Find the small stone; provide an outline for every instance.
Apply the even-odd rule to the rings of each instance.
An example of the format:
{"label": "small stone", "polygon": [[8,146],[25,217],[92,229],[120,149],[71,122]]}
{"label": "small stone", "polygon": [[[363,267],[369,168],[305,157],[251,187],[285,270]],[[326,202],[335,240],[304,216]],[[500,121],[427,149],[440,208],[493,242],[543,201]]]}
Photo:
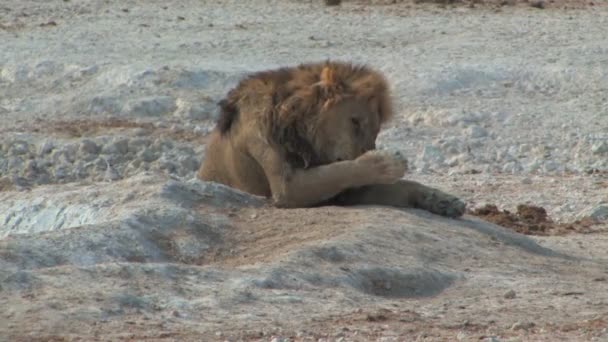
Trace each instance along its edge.
{"label": "small stone", "polygon": [[54,174],[55,178],[59,179],[63,179],[67,177],[69,170],[70,169],[66,166],[62,165],[58,167],[55,170]]}
{"label": "small stone", "polygon": [[511,330],[515,331],[522,330],[528,330],[536,325],[532,322],[517,322],[512,325]]}
{"label": "small stone", "polygon": [[253,215],[252,213],[251,217],[250,215],[251,219],[255,219],[259,216],[258,215],[254,213]]}
{"label": "small stone", "polygon": [[117,170],[115,170],[106,160],[107,166],[104,176],[104,180],[107,181],[114,181],[120,179],[121,177]]}
{"label": "small stone", "polygon": [[589,208],[588,208],[582,213],[581,217],[587,217],[600,221],[608,220],[608,205],[600,205]]}
{"label": "small stone", "polygon": [[527,177],[525,179],[524,177],[521,181],[522,184],[524,184],[528,185],[533,183],[532,179],[531,179]]}
{"label": "small stone", "polygon": [[545,162],[543,166],[543,170],[545,173],[549,173],[555,171],[559,168],[559,164],[554,161],[550,160],[549,160]]}
{"label": "small stone", "polygon": [[8,161],[8,166],[9,170],[13,170],[14,171],[22,169],[24,162],[25,161],[21,158],[16,156],[14,157],[10,157]]}
{"label": "small stone", "polygon": [[10,153],[13,155],[21,155],[25,154],[29,152],[28,143],[24,141],[14,141],[10,148]]}
{"label": "small stone", "polygon": [[427,145],[423,147],[422,158],[424,161],[428,161],[433,162],[442,163],[444,159],[444,157],[440,149],[434,146],[430,145]]}
{"label": "small stone", "polygon": [[153,152],[151,149],[146,148],[139,153],[139,157],[145,162],[152,162],[158,159],[159,157],[159,155]]}
{"label": "small stone", "polygon": [[100,151],[100,148],[96,143],[89,139],[86,139],[81,142],[80,147],[80,151],[84,153],[97,155]]}
{"label": "small stone", "polygon": [[222,337],[223,335],[224,334],[220,331],[216,331],[218,332],[215,332],[215,335],[218,337]]}
{"label": "small stone", "polygon": [[130,139],[128,146],[128,151],[131,152],[136,153],[145,148],[152,145],[152,141],[150,139],[146,138],[135,138],[131,140]]}
{"label": "small stone", "polygon": [[287,342],[285,341],[287,340],[282,337],[275,337],[270,341],[273,342]]}
{"label": "small stone", "polygon": [[48,140],[39,145],[38,154],[41,156],[51,153],[55,146],[55,145],[52,141]]}
{"label": "small stone", "polygon": [[179,160],[180,163],[183,168],[189,171],[196,171],[200,168],[200,163],[196,158],[189,156],[185,157],[180,157]]}
{"label": "small stone", "polygon": [[118,138],[120,139],[114,141],[109,144],[104,146],[102,150],[103,155],[104,154],[126,154],[128,151],[129,146],[129,142],[128,139],[122,138]]}
{"label": "small stone", "polygon": [[487,131],[481,127],[477,125],[476,125],[469,127],[467,130],[468,135],[472,138],[480,138],[484,137],[488,135]]}
{"label": "small stone", "polygon": [[517,162],[513,161],[514,162],[509,162],[505,164],[502,168],[503,173],[508,173],[515,174],[523,170],[522,166]]}
{"label": "small stone", "polygon": [[506,292],[503,297],[506,299],[514,299],[516,296],[516,292],[514,290],[510,290]]}
{"label": "small stone", "polygon": [[603,154],[608,152],[608,142],[603,141],[592,145],[591,149],[592,153],[597,154]]}
{"label": "small stone", "polygon": [[139,99],[133,102],[128,105],[126,110],[129,114],[133,115],[142,116],[159,116],[174,112],[176,108],[175,100],[169,96],[159,96],[157,97],[152,97]]}
{"label": "small stone", "polygon": [[545,8],[545,4],[544,1],[536,1],[534,2],[533,2],[529,5],[532,7],[540,9],[544,9]]}
{"label": "small stone", "polygon": [[150,130],[146,129],[147,128],[137,127],[133,132],[135,136],[143,136],[148,135],[150,134]]}

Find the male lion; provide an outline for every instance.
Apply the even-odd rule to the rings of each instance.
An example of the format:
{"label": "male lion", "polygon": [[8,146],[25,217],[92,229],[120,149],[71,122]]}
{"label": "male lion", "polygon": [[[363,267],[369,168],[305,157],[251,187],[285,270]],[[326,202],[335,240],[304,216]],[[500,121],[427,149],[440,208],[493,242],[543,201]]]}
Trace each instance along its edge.
{"label": "male lion", "polygon": [[323,63],[309,64],[256,73],[242,80],[219,104],[221,111],[218,122],[206,149],[206,157],[197,176],[203,180],[218,182],[257,195],[271,197],[277,207],[305,207],[324,204],[352,205],[357,204],[372,204],[420,208],[449,217],[460,217],[466,206],[457,198],[413,181],[401,180],[406,170],[406,163],[383,152],[375,150],[375,141],[381,126],[392,116],[392,106],[387,82],[381,74],[365,66],[330,61]]}

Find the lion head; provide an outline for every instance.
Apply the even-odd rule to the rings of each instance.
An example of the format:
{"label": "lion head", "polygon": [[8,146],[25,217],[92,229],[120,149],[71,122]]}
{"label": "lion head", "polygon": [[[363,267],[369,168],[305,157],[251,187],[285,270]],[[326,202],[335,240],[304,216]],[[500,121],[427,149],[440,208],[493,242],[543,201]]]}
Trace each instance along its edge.
{"label": "lion head", "polygon": [[[224,133],[230,130],[233,122],[238,119],[240,112],[248,110],[244,105],[246,96],[266,97],[269,99],[263,110],[263,117],[265,133],[269,140],[282,148],[288,161],[293,167],[302,168],[326,164],[342,160],[352,160],[364,153],[375,148],[375,141],[382,124],[392,116],[392,107],[387,82],[381,74],[365,66],[330,61],[322,63],[310,64],[257,73],[242,81],[220,104],[222,110],[218,124],[219,131]],[[251,87],[256,87],[257,91],[252,91]]]}

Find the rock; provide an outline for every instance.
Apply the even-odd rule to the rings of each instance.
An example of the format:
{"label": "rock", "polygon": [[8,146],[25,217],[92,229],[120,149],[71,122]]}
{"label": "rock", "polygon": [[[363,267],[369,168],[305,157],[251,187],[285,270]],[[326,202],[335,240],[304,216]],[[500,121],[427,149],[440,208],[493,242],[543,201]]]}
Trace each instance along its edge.
{"label": "rock", "polygon": [[140,127],[137,127],[133,132],[134,135],[137,136],[142,136],[149,135],[151,133],[149,129],[144,128]]}
{"label": "rock", "polygon": [[114,181],[120,179],[121,177],[117,170],[112,167],[109,163],[107,163],[107,167],[104,176],[104,180],[107,181]]}
{"label": "rock", "polygon": [[560,166],[558,163],[552,160],[547,160],[543,165],[543,171],[546,173],[550,173],[558,170]]}
{"label": "rock", "polygon": [[472,138],[480,138],[484,137],[488,135],[487,131],[481,127],[477,125],[473,125],[467,129],[467,134]]}
{"label": "rock", "polygon": [[29,146],[27,142],[23,141],[14,141],[11,145],[9,149],[9,153],[13,155],[23,155],[29,152]]}
{"label": "rock", "polygon": [[173,115],[183,118],[197,120],[208,120],[212,118],[212,113],[215,106],[206,105],[198,103],[191,103],[182,99],[177,99],[176,104],[177,108]]}
{"label": "rock", "polygon": [[1,69],[0,74],[0,78],[11,83],[18,82],[22,82],[27,80],[29,76],[29,69],[24,65],[8,65],[10,66],[5,66]]}
{"label": "rock", "polygon": [[65,179],[69,173],[69,167],[65,165],[61,165],[57,167],[56,166],[54,174],[55,178],[61,180],[61,179]]}
{"label": "rock", "polygon": [[38,164],[36,160],[30,160],[26,162],[25,167],[25,172],[29,179],[30,178],[34,178],[37,173],[38,173]]}
{"label": "rock", "polygon": [[531,8],[532,7],[540,9],[544,9],[545,7],[545,2],[543,1],[535,1],[530,4]]}
{"label": "rock", "polygon": [[175,99],[169,96],[159,96],[155,97],[142,98],[129,103],[124,111],[129,114],[139,116],[159,116],[168,114],[174,112],[176,108]]}
{"label": "rock", "polygon": [[152,162],[158,159],[159,158],[159,154],[155,153],[155,152],[148,148],[146,148],[142,150],[138,155],[144,162]]}
{"label": "rock", "polygon": [[129,141],[128,149],[128,152],[131,152],[136,153],[145,148],[152,145],[152,141],[150,139],[146,138],[135,138]]}
{"label": "rock", "polygon": [[85,139],[81,141],[80,148],[80,152],[86,153],[87,154],[91,154],[95,155],[99,153],[101,149],[100,148],[96,143],[89,139]]}
{"label": "rock", "polygon": [[430,145],[426,145],[423,149],[422,156],[422,160],[429,162],[439,163],[443,163],[444,159],[444,157],[440,149],[434,146]]}
{"label": "rock", "polygon": [[16,171],[22,169],[24,162],[25,161],[21,158],[16,156],[12,157],[10,157],[8,161],[8,167],[9,171]]}
{"label": "rock", "polygon": [[517,162],[514,161],[506,163],[502,168],[502,170],[504,173],[508,173],[515,174],[522,171],[523,169],[523,167]]}
{"label": "rock", "polygon": [[524,322],[518,321],[512,325],[511,330],[515,331],[522,330],[529,330],[529,329],[534,327],[536,325],[532,322]]}
{"label": "rock", "polygon": [[506,299],[514,299],[516,296],[516,292],[514,290],[510,290],[506,292],[503,297]]}
{"label": "rock", "polygon": [[200,166],[200,162],[195,158],[190,156],[183,156],[178,159],[180,163],[183,168],[189,171],[196,171],[198,170]]}
{"label": "rock", "polygon": [[102,153],[105,154],[125,154],[128,152],[129,148],[129,140],[125,138],[120,138],[106,145],[102,148]]}
{"label": "rock", "polygon": [[599,205],[588,208],[584,210],[580,217],[587,217],[592,218],[599,221],[603,221],[608,220],[608,205],[604,204]]}
{"label": "rock", "polygon": [[540,167],[540,162],[537,160],[533,160],[525,165],[524,167],[524,171],[527,173],[531,173],[537,171]]}
{"label": "rock", "polygon": [[122,100],[116,97],[102,96],[98,96],[93,98],[90,102],[87,107],[87,111],[91,112],[93,114],[116,114],[120,112],[121,108]]}
{"label": "rock", "polygon": [[600,142],[599,142],[592,145],[591,150],[593,154],[603,154],[608,152],[608,142],[604,141]]}
{"label": "rock", "polygon": [[55,147],[55,146],[54,142],[50,140],[46,140],[40,145],[38,151],[38,155],[41,156],[51,153]]}

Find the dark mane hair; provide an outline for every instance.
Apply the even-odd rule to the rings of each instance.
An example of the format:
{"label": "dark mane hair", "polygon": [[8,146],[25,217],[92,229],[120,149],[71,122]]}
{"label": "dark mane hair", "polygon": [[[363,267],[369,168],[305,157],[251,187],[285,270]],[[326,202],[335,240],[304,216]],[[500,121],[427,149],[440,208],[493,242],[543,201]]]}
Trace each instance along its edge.
{"label": "dark mane hair", "polygon": [[215,128],[223,135],[227,134],[238,120],[242,109],[247,111],[247,99],[262,97],[271,99],[264,111],[264,118],[270,139],[284,148],[291,165],[298,167],[308,167],[316,164],[315,152],[304,133],[309,125],[314,124],[314,119],[322,110],[344,98],[351,97],[362,98],[366,100],[377,99],[379,104],[378,112],[383,123],[392,116],[392,106],[387,82],[382,74],[363,65],[357,65],[350,63],[328,61],[319,63],[303,64],[293,67],[288,67],[254,73],[244,78],[219,102],[220,112]]}

